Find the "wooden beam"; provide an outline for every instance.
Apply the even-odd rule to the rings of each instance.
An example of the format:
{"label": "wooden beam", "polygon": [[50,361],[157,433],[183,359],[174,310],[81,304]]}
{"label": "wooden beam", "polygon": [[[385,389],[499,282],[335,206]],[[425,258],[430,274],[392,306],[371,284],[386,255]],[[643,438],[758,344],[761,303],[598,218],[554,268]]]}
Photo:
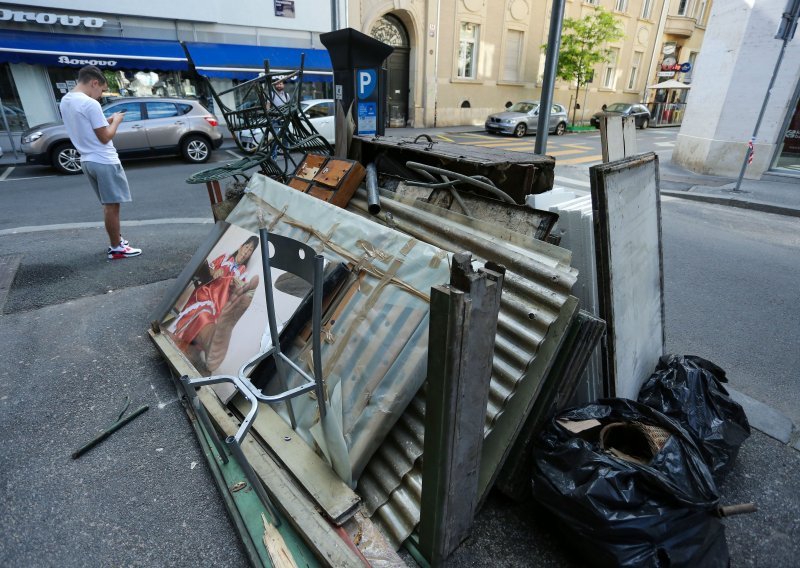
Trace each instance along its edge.
{"label": "wooden beam", "polygon": [[[356,512],[361,498],[336,475],[330,466],[311,449],[303,439],[292,430],[274,410],[267,405],[261,405],[259,412],[252,425],[252,429],[277,458],[284,467],[289,470],[302,487],[306,490],[331,521],[340,526]],[[238,395],[231,403],[245,416],[250,405]]]}

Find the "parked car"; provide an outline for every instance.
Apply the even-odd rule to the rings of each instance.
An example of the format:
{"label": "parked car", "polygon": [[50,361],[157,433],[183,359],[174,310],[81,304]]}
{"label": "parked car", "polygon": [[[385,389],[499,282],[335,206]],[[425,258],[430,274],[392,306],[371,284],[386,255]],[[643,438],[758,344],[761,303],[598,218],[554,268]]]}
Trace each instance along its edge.
{"label": "parked car", "polygon": [[650,113],[645,105],[636,103],[615,103],[606,107],[605,109],[594,114],[590,120],[592,126],[599,128],[600,121],[600,117],[605,116],[635,116],[635,127],[645,129],[649,126],[651,119]]}
{"label": "parked car", "polygon": [[[316,130],[333,146],[335,143],[335,109],[334,100],[330,99],[312,99],[303,101],[300,103],[303,110]],[[253,150],[257,148],[262,139],[262,135],[261,131],[253,131],[249,133],[244,133],[240,135],[243,146],[247,149]]]}
{"label": "parked car", "polygon": [[[113,140],[114,145],[121,158],[180,154],[190,163],[204,163],[210,158],[212,150],[221,147],[223,137],[218,127],[218,119],[197,101],[171,98],[119,98],[101,107],[106,118],[116,112],[126,112]],[[21,144],[27,163],[50,165],[62,173],[75,174],[82,172],[79,154],[70,141],[62,121],[35,126],[24,132],[21,139]]]}
{"label": "parked car", "polygon": [[[517,137],[522,137],[530,132],[535,133],[538,127],[539,101],[521,101],[516,103],[503,112],[490,115],[486,118],[485,126],[486,132],[493,133],[512,134]],[[559,104],[553,104],[551,110],[549,121],[549,131],[561,136],[566,132],[568,118],[566,108]]]}

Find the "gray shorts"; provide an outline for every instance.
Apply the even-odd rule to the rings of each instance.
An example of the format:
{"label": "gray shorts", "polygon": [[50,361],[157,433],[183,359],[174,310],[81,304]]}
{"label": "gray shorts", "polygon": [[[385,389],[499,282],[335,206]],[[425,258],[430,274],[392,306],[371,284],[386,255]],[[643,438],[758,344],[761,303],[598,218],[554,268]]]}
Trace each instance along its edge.
{"label": "gray shorts", "polygon": [[125,172],[120,164],[107,164],[83,161],[82,167],[101,204],[111,204],[131,202],[132,200]]}

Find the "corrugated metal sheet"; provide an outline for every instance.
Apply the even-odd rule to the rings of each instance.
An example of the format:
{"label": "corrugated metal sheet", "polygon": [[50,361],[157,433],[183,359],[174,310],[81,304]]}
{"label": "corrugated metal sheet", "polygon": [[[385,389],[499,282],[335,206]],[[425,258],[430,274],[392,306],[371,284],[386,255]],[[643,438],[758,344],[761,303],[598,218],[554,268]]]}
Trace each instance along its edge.
{"label": "corrugated metal sheet", "polygon": [[[569,311],[569,318],[574,313],[576,302],[569,294],[578,274],[569,264],[570,252],[445,210],[423,204],[394,200],[383,194],[381,221],[423,241],[449,251],[470,251],[476,261],[492,260],[507,268],[501,306],[485,427],[486,438],[491,436],[503,414],[512,402],[528,402],[513,400],[523,381],[535,381],[546,366],[535,360],[540,353],[544,359],[552,357],[554,349],[543,349],[561,340],[561,334],[553,332],[557,321],[564,330],[564,314]],[[397,547],[410,535],[420,518],[425,392],[419,392],[368,464],[359,481],[358,490],[370,515]],[[351,201],[351,207],[367,216],[367,206],[362,192]]]}

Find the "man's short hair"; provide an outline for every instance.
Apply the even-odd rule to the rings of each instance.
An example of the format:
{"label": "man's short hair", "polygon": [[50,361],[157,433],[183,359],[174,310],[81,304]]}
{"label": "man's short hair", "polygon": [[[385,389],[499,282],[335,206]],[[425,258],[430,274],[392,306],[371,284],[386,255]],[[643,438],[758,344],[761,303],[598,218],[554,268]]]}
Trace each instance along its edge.
{"label": "man's short hair", "polygon": [[89,65],[80,69],[78,75],[78,81],[83,84],[87,84],[93,80],[98,80],[100,85],[106,85],[107,81],[101,70],[95,66]]}

